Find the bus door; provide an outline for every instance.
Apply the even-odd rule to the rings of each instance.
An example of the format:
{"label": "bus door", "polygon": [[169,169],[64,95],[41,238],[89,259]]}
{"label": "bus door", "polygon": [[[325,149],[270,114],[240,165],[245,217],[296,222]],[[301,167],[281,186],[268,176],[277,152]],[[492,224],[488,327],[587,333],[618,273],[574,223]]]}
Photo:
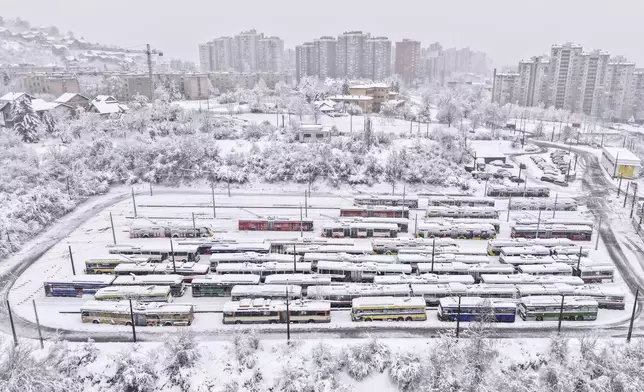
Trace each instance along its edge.
{"label": "bus door", "polygon": [[282,323],[286,323],[287,321],[287,313],[286,311],[283,311],[279,312],[279,322]]}
{"label": "bus door", "polygon": [[373,237],[374,235],[374,230],[372,229],[367,229],[367,235],[365,235],[369,238]]}
{"label": "bus door", "polygon": [[329,228],[330,229],[324,229],[325,237],[332,238],[333,236],[333,230]]}
{"label": "bus door", "polygon": [[271,231],[275,230],[275,222],[271,220],[269,220],[268,223],[268,229],[266,230]]}
{"label": "bus door", "polygon": [[141,313],[134,313],[134,321],[136,326],[147,326],[147,318],[145,314]]}
{"label": "bus door", "polygon": [[348,229],[344,229],[345,238],[346,237],[357,238],[358,234],[358,232],[357,228],[352,228]]}

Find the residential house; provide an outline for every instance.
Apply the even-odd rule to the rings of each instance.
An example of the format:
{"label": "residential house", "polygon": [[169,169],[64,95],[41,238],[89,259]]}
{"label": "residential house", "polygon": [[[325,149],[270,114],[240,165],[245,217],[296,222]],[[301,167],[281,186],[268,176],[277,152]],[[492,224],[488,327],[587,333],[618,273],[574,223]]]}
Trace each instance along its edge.
{"label": "residential house", "polygon": [[90,102],[89,98],[77,93],[65,93],[56,98],[55,102],[68,105],[75,108],[82,107],[86,109],[89,106]]}
{"label": "residential house", "polygon": [[0,119],[6,127],[13,127],[13,109],[15,101],[21,99],[26,99],[33,100],[33,97],[27,94],[20,92],[15,93],[11,92],[13,93],[8,93],[1,97],[0,98]]}
{"label": "residential house", "polygon": [[99,95],[89,104],[88,112],[93,113],[98,113],[99,115],[106,116],[123,113],[129,110],[127,106],[118,102],[114,97],[105,95]]}
{"label": "residential house", "polygon": [[319,141],[330,138],[330,130],[326,129],[321,125],[317,124],[301,124],[297,132],[296,136],[296,140],[303,142],[310,142]]}

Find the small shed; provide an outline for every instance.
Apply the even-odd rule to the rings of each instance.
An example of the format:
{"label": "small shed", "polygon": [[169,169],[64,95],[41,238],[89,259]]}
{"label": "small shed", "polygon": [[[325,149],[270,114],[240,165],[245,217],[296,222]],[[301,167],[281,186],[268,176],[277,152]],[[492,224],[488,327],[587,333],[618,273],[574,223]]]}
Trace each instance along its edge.
{"label": "small shed", "polygon": [[613,178],[620,177],[627,179],[634,179],[638,177],[641,164],[641,160],[630,151],[624,148],[612,147],[604,147],[602,151],[601,164],[605,169]]}
{"label": "small shed", "polygon": [[503,152],[508,147],[501,141],[494,141],[477,140],[470,142],[470,146],[473,151],[473,158],[476,160],[483,159],[484,163],[486,164],[496,160],[501,161],[505,163],[507,158],[507,154]]}
{"label": "small shed", "polygon": [[318,141],[326,139],[330,137],[330,130],[326,129],[321,125],[317,124],[301,124],[297,132],[296,136],[296,140],[303,142],[307,142]]}

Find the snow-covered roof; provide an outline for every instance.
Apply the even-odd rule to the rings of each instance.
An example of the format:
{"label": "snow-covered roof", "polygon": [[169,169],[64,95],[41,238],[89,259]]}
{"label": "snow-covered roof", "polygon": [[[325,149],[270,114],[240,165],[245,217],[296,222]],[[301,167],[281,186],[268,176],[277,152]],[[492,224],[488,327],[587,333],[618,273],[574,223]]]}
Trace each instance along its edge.
{"label": "snow-covered roof", "polygon": [[372,101],[373,97],[368,96],[356,95],[333,95],[335,96],[330,96],[328,99],[335,101],[335,100],[342,101]]}
{"label": "snow-covered roof", "polygon": [[95,98],[92,102],[92,103],[99,102],[117,103],[118,101],[113,96],[105,95],[99,95],[95,97]]}
{"label": "snow-covered roof", "polygon": [[48,102],[41,99],[33,99],[31,102],[33,109],[37,112],[48,111],[60,105],[60,103],[52,102]]}
{"label": "snow-covered roof", "polygon": [[88,98],[80,94],[74,93],[64,93],[55,100],[55,102],[62,103],[67,103],[73,99],[74,97],[79,96],[83,98],[84,99],[88,100]]}
{"label": "snow-covered roof", "polygon": [[603,154],[607,156],[611,162],[614,162],[617,157],[620,164],[631,164],[640,165],[640,159],[627,149],[623,148],[613,147],[603,147]]}
{"label": "snow-covered roof", "polygon": [[129,110],[127,106],[122,104],[102,102],[92,102],[91,106],[95,107],[99,114],[109,114],[120,113]]}
{"label": "snow-covered roof", "polygon": [[300,126],[300,130],[303,131],[321,131],[323,128],[323,126],[318,124],[301,124]]}
{"label": "snow-covered roof", "polygon": [[374,83],[370,84],[366,84],[350,86],[349,88],[352,89],[360,89],[379,88],[389,88],[390,86],[384,83]]}
{"label": "snow-covered roof", "polygon": [[475,150],[477,158],[499,158],[507,156],[503,151],[507,150],[507,148],[502,141],[482,141],[479,140],[471,142],[470,146]]}
{"label": "snow-covered roof", "polygon": [[0,101],[7,101],[7,102],[16,100],[25,96],[30,97],[30,96],[22,92],[10,92],[1,97],[0,96]]}

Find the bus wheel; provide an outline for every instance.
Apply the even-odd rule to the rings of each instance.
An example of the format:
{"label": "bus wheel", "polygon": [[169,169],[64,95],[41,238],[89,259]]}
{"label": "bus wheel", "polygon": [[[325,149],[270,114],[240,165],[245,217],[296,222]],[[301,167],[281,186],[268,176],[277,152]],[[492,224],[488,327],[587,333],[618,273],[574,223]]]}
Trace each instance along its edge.
{"label": "bus wheel", "polygon": [[239,320],[235,320],[235,322],[233,323],[237,324],[241,324],[241,321]]}
{"label": "bus wheel", "polygon": [[581,315],[579,315],[578,317],[577,315],[577,320],[579,321],[583,321],[584,319],[585,318]]}
{"label": "bus wheel", "polygon": [[132,324],[132,323],[128,321],[128,322],[125,323],[126,326],[131,326]]}
{"label": "bus wheel", "polygon": [[397,321],[404,321],[404,318],[403,317],[399,317],[398,319],[397,317]]}
{"label": "bus wheel", "polygon": [[543,317],[541,316],[537,316],[536,319],[536,321],[543,321]]}
{"label": "bus wheel", "polygon": [[371,318],[365,318],[364,321],[369,322],[373,321],[372,320]]}
{"label": "bus wheel", "polygon": [[98,320],[93,320],[92,323],[95,324],[100,324],[100,321]]}
{"label": "bus wheel", "polygon": [[170,322],[166,322],[162,325],[167,326],[171,326],[174,325]]}
{"label": "bus wheel", "polygon": [[309,325],[310,324],[314,323],[314,320],[310,319],[311,320],[308,320]]}
{"label": "bus wheel", "polygon": [[407,321],[413,321],[412,317],[408,317],[404,320]]}

